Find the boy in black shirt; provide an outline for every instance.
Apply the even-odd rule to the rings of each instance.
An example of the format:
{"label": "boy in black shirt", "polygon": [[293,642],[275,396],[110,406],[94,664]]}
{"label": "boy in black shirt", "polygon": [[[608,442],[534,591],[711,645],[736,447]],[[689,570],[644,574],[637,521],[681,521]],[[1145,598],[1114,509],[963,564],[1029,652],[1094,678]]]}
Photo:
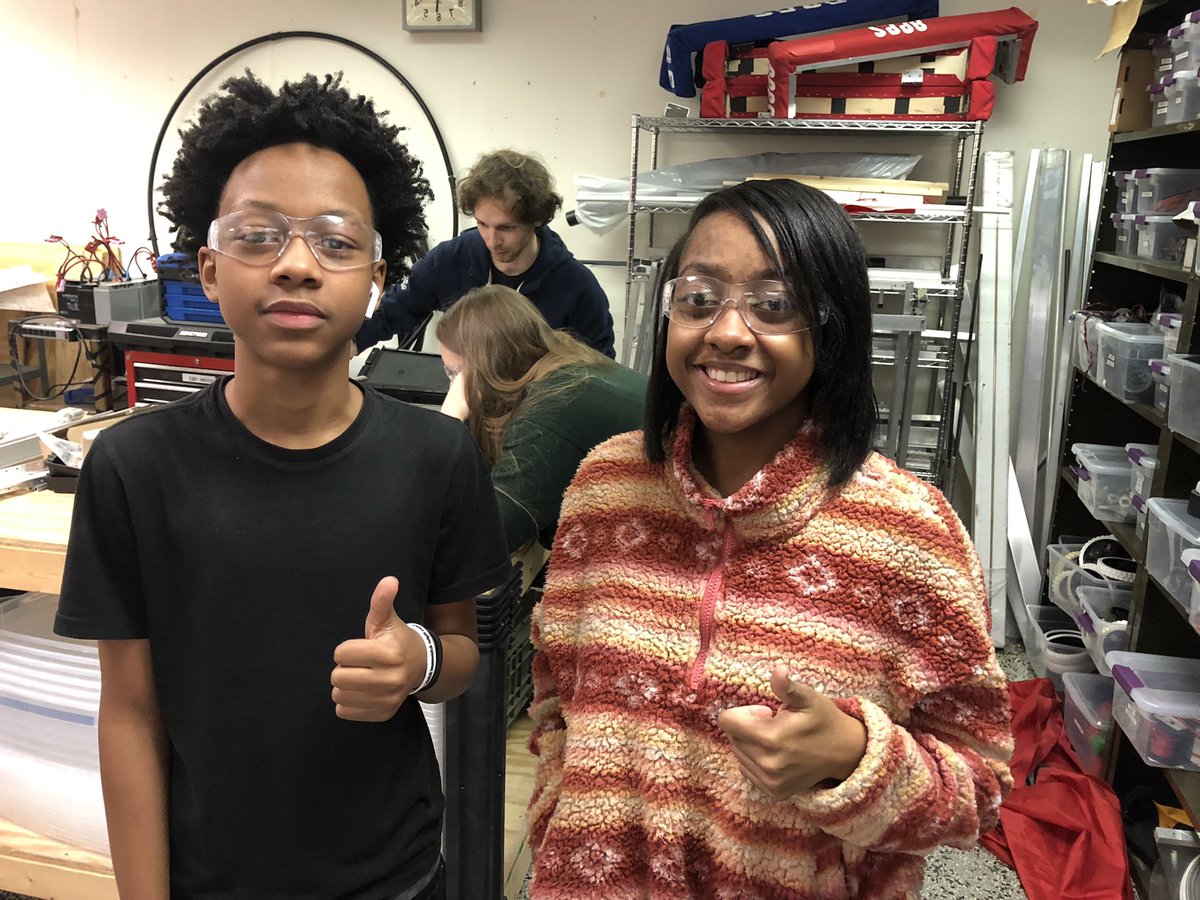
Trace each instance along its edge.
{"label": "boy in black shirt", "polygon": [[307,77],[273,92],[248,73],[204,103],[165,182],[163,212],[177,227],[176,250],[197,251],[201,282],[235,334],[235,373],[196,394],[106,430],[89,451],[80,480],[56,628],[62,635],[99,639],[102,680],[100,723],[101,771],[114,867],[122,898],[408,898],[440,896],[441,789],[434,751],[414,694],[433,703],[464,692],[478,663],[473,597],[504,580],[510,565],[485,464],[462,424],[361,388],[347,378],[352,338],[386,283],[400,278],[424,228],[422,207],[430,192],[417,164],[365,97],[351,97],[336,78]]}

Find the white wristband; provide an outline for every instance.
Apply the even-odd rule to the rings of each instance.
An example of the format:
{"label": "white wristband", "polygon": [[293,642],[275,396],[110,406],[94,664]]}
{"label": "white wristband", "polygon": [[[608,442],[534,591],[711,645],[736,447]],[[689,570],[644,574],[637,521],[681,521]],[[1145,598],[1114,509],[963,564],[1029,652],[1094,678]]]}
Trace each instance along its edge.
{"label": "white wristband", "polygon": [[433,638],[429,631],[423,625],[410,623],[405,624],[420,637],[425,647],[426,655],[426,668],[424,677],[413,693],[419,693],[429,688],[437,677],[437,659],[436,646]]}

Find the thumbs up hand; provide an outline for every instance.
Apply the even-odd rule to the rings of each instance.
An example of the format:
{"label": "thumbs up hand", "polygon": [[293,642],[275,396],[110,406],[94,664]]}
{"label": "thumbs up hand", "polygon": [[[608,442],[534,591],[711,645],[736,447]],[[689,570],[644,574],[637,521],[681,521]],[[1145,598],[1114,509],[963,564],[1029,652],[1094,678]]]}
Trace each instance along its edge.
{"label": "thumbs up hand", "polygon": [[335,648],[334,657],[336,665],[331,676],[332,696],[337,716],[347,720],[377,722],[389,720],[423,679],[427,668],[424,642],[395,613],[394,604],[399,585],[396,577],[388,576],[382,579],[374,590],[365,624],[365,638],[344,641]]}
{"label": "thumbs up hand", "polygon": [[745,777],[772,799],[782,801],[798,793],[811,790],[826,780],[842,781],[849,777],[861,761],[867,745],[866,727],[861,721],[841,711],[835,703],[811,687],[791,678],[785,665],[776,664],[769,683],[780,704],[776,711],[765,705],[736,706],[718,715],[717,724],[730,740],[732,750]]}

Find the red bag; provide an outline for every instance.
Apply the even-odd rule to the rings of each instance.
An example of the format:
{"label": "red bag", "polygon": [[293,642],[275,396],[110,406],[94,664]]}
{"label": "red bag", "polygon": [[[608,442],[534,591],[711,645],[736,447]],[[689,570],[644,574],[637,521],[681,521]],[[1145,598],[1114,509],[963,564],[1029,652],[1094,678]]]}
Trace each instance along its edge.
{"label": "red bag", "polygon": [[1118,800],[1108,783],[1083,773],[1063,729],[1061,705],[1048,678],[1009,683],[1009,693],[1013,711],[1014,754],[1010,766],[1016,785],[1001,807],[999,828],[983,836],[979,843],[1016,871],[1029,900],[1134,900]]}

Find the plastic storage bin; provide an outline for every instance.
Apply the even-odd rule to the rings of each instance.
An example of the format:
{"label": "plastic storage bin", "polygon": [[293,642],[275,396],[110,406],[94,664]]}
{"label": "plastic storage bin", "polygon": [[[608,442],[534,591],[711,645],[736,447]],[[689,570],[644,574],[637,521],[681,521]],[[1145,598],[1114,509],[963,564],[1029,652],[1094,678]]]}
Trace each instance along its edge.
{"label": "plastic storage bin", "polygon": [[1200,169],[1155,167],[1135,170],[1133,174],[1136,194],[1135,213],[1149,215],[1166,215],[1181,212],[1189,203],[1200,199]]}
{"label": "plastic storage bin", "polygon": [[1121,213],[1112,213],[1110,217],[1114,227],[1114,252],[1121,256],[1132,257],[1136,256],[1136,246],[1135,215],[1132,211]]}
{"label": "plastic storage bin", "polygon": [[1063,714],[1064,728],[1085,772],[1096,777],[1102,774],[1104,753],[1113,724],[1112,711],[1113,685],[1112,680],[1100,674],[1064,673],[1064,697]]}
{"label": "plastic storage bin", "polygon": [[1077,559],[1083,544],[1050,544],[1047,548],[1048,594],[1051,601],[1058,607],[1072,617],[1078,617],[1082,611],[1078,595],[1079,587],[1086,586],[1104,588],[1110,585],[1110,581],[1081,567]]}
{"label": "plastic storage bin", "polygon": [[1171,215],[1147,215],[1139,214],[1135,216],[1136,252],[1137,257],[1164,262],[1180,262],[1183,258],[1187,239],[1196,235],[1196,228],[1194,224],[1174,220]]}
{"label": "plastic storage bin", "polygon": [[1131,495],[1131,502],[1134,507],[1136,513],[1135,526],[1135,537],[1140,540],[1144,538],[1146,527],[1148,509],[1145,498],[1136,493]]}
{"label": "plastic storage bin", "polygon": [[1067,672],[1094,672],[1094,666],[1085,646],[1080,628],[1071,615],[1054,606],[1027,606],[1026,610],[1030,623],[1030,634],[1027,643],[1027,652],[1031,666],[1036,676],[1050,679],[1059,693],[1064,692],[1063,675]]}
{"label": "plastic storage bin", "polygon": [[1182,315],[1174,312],[1156,312],[1151,317],[1151,323],[1161,330],[1164,335],[1164,355],[1177,352],[1178,348],[1179,332],[1182,321]]}
{"label": "plastic storage bin", "polygon": [[1167,35],[1163,35],[1153,38],[1148,44],[1154,60],[1154,66],[1152,78],[1157,80],[1171,73],[1174,69],[1174,62],[1171,38]]}
{"label": "plastic storage bin", "polygon": [[1131,463],[1130,474],[1130,493],[1145,497],[1150,496],[1150,487],[1157,464],[1157,445],[1130,443],[1125,445],[1126,454]]}
{"label": "plastic storage bin", "polygon": [[1149,900],[1195,900],[1200,897],[1200,838],[1194,830],[1183,828],[1156,827],[1154,831],[1158,857],[1149,881]]}
{"label": "plastic storage bin", "polygon": [[1124,447],[1083,443],[1075,443],[1071,448],[1077,462],[1073,469],[1078,477],[1077,492],[1081,500],[1095,518],[1101,521],[1132,521],[1136,515],[1130,500],[1131,461]]}
{"label": "plastic storage bin", "polygon": [[1186,550],[1200,548],[1200,520],[1187,514],[1187,500],[1178,499],[1148,498],[1146,569],[1168,593],[1184,606],[1190,604],[1191,578],[1180,556]]}
{"label": "plastic storage bin", "polygon": [[1200,83],[1197,76],[1197,70],[1193,68],[1185,71],[1177,70],[1162,79],[1167,106],[1166,117],[1166,124],[1171,124],[1190,121],[1200,115]]}
{"label": "plastic storage bin", "polygon": [[1084,643],[1099,674],[1109,677],[1110,671],[1104,655],[1111,650],[1125,649],[1129,610],[1132,602],[1132,587],[1124,588],[1109,586],[1105,588],[1081,587],[1078,591],[1082,612],[1078,620]]}
{"label": "plastic storage bin", "polygon": [[1150,99],[1151,113],[1151,127],[1158,127],[1168,124],[1169,103],[1166,93],[1165,79],[1170,78],[1170,73],[1166,73],[1147,87]]}
{"label": "plastic storage bin", "polygon": [[1104,320],[1100,315],[1083,310],[1072,313],[1072,321],[1074,328],[1074,355],[1076,367],[1092,378],[1096,378],[1098,366],[1098,349],[1096,329]]}
{"label": "plastic storage bin", "polygon": [[1200,441],[1200,355],[1171,354],[1167,358],[1170,368],[1170,395],[1172,399],[1168,409],[1168,425],[1171,430],[1193,440]]}
{"label": "plastic storage bin", "polygon": [[1200,771],[1200,677],[1200,660],[1179,658],[1114,650],[1107,658],[1113,674],[1113,716],[1145,762],[1152,766]]}
{"label": "plastic storage bin", "polygon": [[1104,389],[1126,403],[1152,402],[1154,385],[1148,366],[1149,360],[1162,357],[1163,332],[1148,323],[1116,322],[1102,322],[1095,327],[1097,358],[1097,369],[1095,380]]}
{"label": "plastic storage bin", "polygon": [[1061,629],[1070,629],[1076,627],[1073,618],[1058,606],[1036,605],[1025,607],[1030,627],[1029,634],[1025,635],[1026,649],[1031,667],[1036,677],[1045,677],[1045,660],[1044,655],[1045,633]]}
{"label": "plastic storage bin", "polygon": [[1148,365],[1155,385],[1154,396],[1154,407],[1161,411],[1167,411],[1169,407],[1170,381],[1170,364],[1165,360],[1149,360]]}
{"label": "plastic storage bin", "polygon": [[1190,549],[1181,552],[1181,562],[1185,567],[1190,580],[1190,611],[1189,620],[1195,629],[1200,633],[1200,550]]}
{"label": "plastic storage bin", "polygon": [[1197,13],[1189,13],[1179,25],[1169,30],[1167,34],[1172,57],[1172,71],[1200,69],[1200,27],[1191,19]]}
{"label": "plastic storage bin", "polygon": [[1134,213],[1136,209],[1136,181],[1132,171],[1115,171],[1110,174],[1116,189],[1114,210],[1116,214]]}

